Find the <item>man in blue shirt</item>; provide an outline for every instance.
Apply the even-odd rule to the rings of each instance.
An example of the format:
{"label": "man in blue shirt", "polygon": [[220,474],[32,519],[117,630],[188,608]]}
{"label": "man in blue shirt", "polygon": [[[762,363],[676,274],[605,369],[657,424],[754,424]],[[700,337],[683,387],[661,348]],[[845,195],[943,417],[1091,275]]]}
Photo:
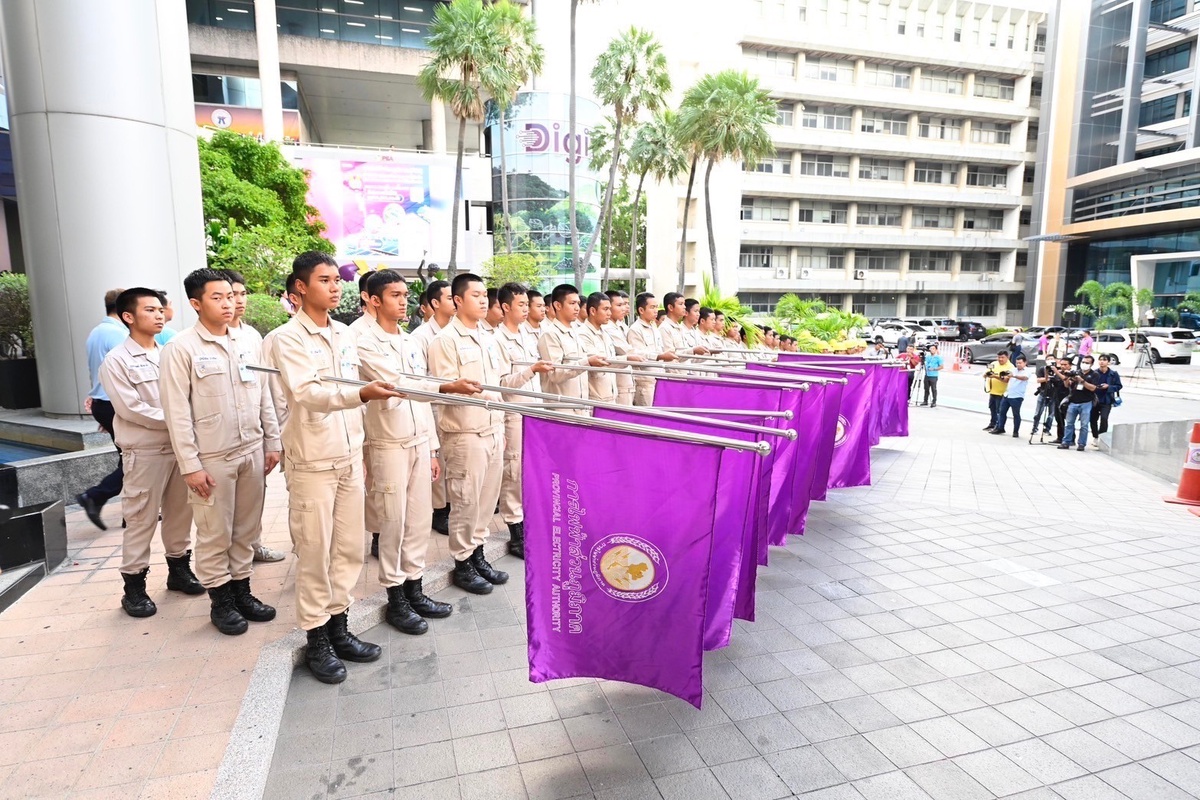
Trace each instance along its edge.
{"label": "man in blue shirt", "polygon": [[1096,400],[1092,410],[1090,422],[1093,448],[1098,449],[1100,445],[1099,436],[1108,431],[1108,418],[1118,394],[1123,387],[1121,379],[1118,373],[1110,368],[1110,357],[1102,353],[1098,358],[1098,368],[1095,374],[1099,382],[1096,385]]}
{"label": "man in blue shirt", "polygon": [[[940,355],[936,344],[931,344],[924,359],[925,376],[924,381],[924,398],[920,406],[937,407],[937,382],[944,363],[943,359]],[[932,403],[929,402],[932,396]]]}
{"label": "man in blue shirt", "polygon": [[172,302],[163,291],[159,290],[159,294],[162,299],[165,323],[161,332],[155,335],[155,341],[160,347],[164,346],[179,333],[168,325],[174,317],[174,307]]}
{"label": "man in blue shirt", "polygon": [[[86,349],[90,379],[92,386],[87,398],[86,407],[97,422],[115,440],[113,426],[114,408],[99,379],[99,368],[107,354],[128,337],[128,328],[120,321],[116,308],[116,300],[124,289],[111,289],[104,295],[106,317],[92,330],[86,341]],[[76,496],[76,501],[84,510],[90,521],[103,531],[107,529],[101,517],[101,511],[105,503],[121,494],[123,482],[123,469],[119,454],[117,467],[98,484]]]}

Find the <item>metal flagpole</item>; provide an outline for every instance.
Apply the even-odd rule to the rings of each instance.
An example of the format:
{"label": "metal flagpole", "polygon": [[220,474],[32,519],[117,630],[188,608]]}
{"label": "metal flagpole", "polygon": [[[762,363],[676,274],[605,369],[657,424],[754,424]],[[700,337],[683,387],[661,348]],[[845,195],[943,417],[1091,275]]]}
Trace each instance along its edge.
{"label": "metal flagpole", "polygon": [[[796,378],[779,374],[772,374],[766,371],[753,371],[728,367],[710,367],[700,364],[691,363],[684,365],[678,365],[668,362],[664,362],[663,369],[668,369],[714,373],[718,375],[731,375],[753,380],[768,380],[773,381],[796,380]],[[834,378],[812,377],[805,376],[802,381],[815,383],[848,382],[843,378]],[[865,374],[865,370],[854,370],[843,368],[829,368],[824,371],[831,371],[841,374],[853,373]],[[768,366],[787,366],[771,362],[762,362]],[[670,377],[684,377],[672,375]]]}
{"label": "metal flagpole", "polygon": [[[532,404],[527,405],[501,402],[468,396],[391,387],[397,391],[409,397],[431,400],[440,400],[444,402],[530,416],[541,419],[591,427],[613,431],[754,452],[764,456],[770,454],[772,448],[768,442],[749,442],[703,434],[676,431],[650,426],[582,416],[544,409]],[[321,381],[362,387],[371,383],[366,381],[317,375]],[[248,370],[279,375],[279,370],[248,364]]]}
{"label": "metal flagpole", "polygon": [[774,411],[703,408],[671,407],[662,407],[654,406],[656,410],[683,413],[714,415],[758,417],[767,418],[780,418],[788,420],[793,419],[794,415],[791,410]]}
{"label": "metal flagpole", "polygon": [[[702,371],[711,372],[715,371],[719,374],[714,376],[700,375],[686,375],[644,370],[633,373],[638,376],[659,379],[674,379],[678,380],[697,379],[709,380],[734,385],[781,388],[780,382],[794,381],[784,388],[793,388],[808,392],[810,383],[820,383],[823,379],[793,379],[782,376],[764,373],[761,379],[754,373],[741,370],[727,370],[720,368],[709,368]],[[568,364],[551,365],[574,371],[580,371],[619,374],[630,374],[624,369]],[[521,366],[529,366],[539,362],[518,362],[511,363]],[[687,370],[694,369],[690,365],[677,368]]]}

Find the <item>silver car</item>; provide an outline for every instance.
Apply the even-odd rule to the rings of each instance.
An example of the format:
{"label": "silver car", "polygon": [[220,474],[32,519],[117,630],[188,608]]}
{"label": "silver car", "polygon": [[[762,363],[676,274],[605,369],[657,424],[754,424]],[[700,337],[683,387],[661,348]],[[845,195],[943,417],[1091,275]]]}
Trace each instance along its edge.
{"label": "silver car", "polygon": [[[973,364],[978,363],[987,364],[996,359],[997,354],[1003,351],[1011,354],[1013,333],[998,333],[984,337],[980,342],[972,342],[967,344],[962,351],[964,359]],[[1021,347],[1028,363],[1033,364],[1037,355],[1037,342],[1023,339]]]}

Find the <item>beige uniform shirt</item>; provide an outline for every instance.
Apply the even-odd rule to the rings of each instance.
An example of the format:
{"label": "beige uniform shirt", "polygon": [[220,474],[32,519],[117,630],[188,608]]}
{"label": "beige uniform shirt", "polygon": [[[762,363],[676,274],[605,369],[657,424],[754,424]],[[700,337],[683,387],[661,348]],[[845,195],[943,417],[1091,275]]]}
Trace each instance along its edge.
{"label": "beige uniform shirt", "polygon": [[[581,364],[586,361],[579,339],[578,329],[564,325],[560,320],[556,320],[542,326],[542,334],[538,341],[538,350],[540,358],[555,364]],[[588,399],[588,380],[586,371],[557,367],[543,376],[542,383],[546,392],[567,397]]]}
{"label": "beige uniform shirt", "polygon": [[[274,407],[279,428],[282,431],[286,424],[288,417],[288,409],[282,383],[278,374],[268,374],[266,377],[271,398]],[[273,366],[275,362],[273,351],[275,339],[282,326],[271,331],[263,338],[261,347],[262,363],[266,366]]]}
{"label": "beige uniform shirt", "polygon": [[[588,355],[596,355],[609,360],[617,355],[609,336],[601,329],[588,322],[580,330],[578,337],[584,353]],[[587,372],[589,398],[601,402],[615,402],[617,393],[617,377],[614,373],[596,372]]]}
{"label": "beige uniform shirt", "polygon": [[112,349],[106,356],[99,369],[99,379],[113,405],[115,414],[113,423],[116,443],[123,451],[137,451],[170,452],[171,445],[160,398],[159,383],[161,347],[155,346],[148,350],[137,344],[131,336]]}
{"label": "beige uniform shirt", "polygon": [[251,364],[260,364],[260,356],[246,338],[246,328],[229,329],[227,336],[219,338],[199,323],[175,336],[163,349],[160,370],[160,394],[172,445],[183,475],[203,469],[202,459],[225,459],[244,455],[261,448],[268,452],[280,451],[280,434],[268,387],[263,375],[246,368]]}
{"label": "beige uniform shirt", "polygon": [[[410,336],[403,333],[392,334],[384,330],[377,321],[368,317],[369,321],[361,326],[356,340],[362,380],[367,381],[379,380],[393,384],[403,391],[407,388],[437,393],[439,385],[436,381],[418,380],[405,376],[413,373],[413,356],[415,349],[409,342]],[[366,437],[370,443],[382,442],[408,449],[427,442],[435,452],[440,446],[428,400],[389,398],[389,400],[367,403],[364,421]]]}
{"label": "beige uniform shirt", "polygon": [[[538,392],[542,391],[540,377],[530,366],[517,363],[538,361],[537,340],[533,335],[527,333],[520,327],[515,334],[503,324],[495,329],[494,339],[510,368],[503,385],[515,388]],[[540,403],[541,399],[501,393],[506,402],[519,403]]]}
{"label": "beige uniform shirt", "polygon": [[[623,357],[636,353],[628,340],[629,326],[622,320],[615,320],[604,325],[602,329],[608,337],[617,357]],[[618,392],[627,387],[632,387],[632,377],[633,367],[628,367],[625,374],[616,375],[616,380]]]}
{"label": "beige uniform shirt", "polygon": [[[627,340],[633,352],[647,359],[647,368],[656,364],[656,358],[667,350],[660,327],[639,319],[630,326],[627,336]],[[654,378],[640,376],[635,369],[635,382],[643,384],[654,382]]]}
{"label": "beige uniform shirt", "polygon": [[669,317],[665,317],[658,327],[663,343],[663,353],[668,351],[678,353],[688,351],[692,348],[687,346],[684,336],[684,329],[682,323],[673,322]]}
{"label": "beige uniform shirt", "polygon": [[[428,352],[429,374],[448,380],[467,379],[490,385],[500,385],[504,367],[504,358],[493,338],[476,329],[469,328],[456,317],[433,340]],[[466,433],[489,434],[503,432],[504,412],[466,405],[448,404],[441,407],[439,418],[439,429],[444,433]],[[498,401],[503,399],[494,391],[486,391],[473,397]]]}
{"label": "beige uniform shirt", "polygon": [[531,337],[535,344],[540,337],[542,332],[542,328],[534,326],[527,321],[520,324],[520,330],[524,333]]}
{"label": "beige uniform shirt", "polygon": [[430,345],[443,328],[434,319],[430,319],[429,321],[417,327],[408,338],[417,354],[418,353],[423,366],[421,373],[429,374],[427,356]]}
{"label": "beige uniform shirt", "polygon": [[353,335],[345,325],[331,319],[326,329],[319,326],[301,309],[289,322],[279,328],[273,346],[274,366],[278,369],[289,412],[288,422],[283,431],[283,443],[289,464],[306,471],[317,471],[338,468],[352,458],[360,459],[364,438],[359,387],[324,381],[320,377],[337,377],[359,380],[360,361]]}

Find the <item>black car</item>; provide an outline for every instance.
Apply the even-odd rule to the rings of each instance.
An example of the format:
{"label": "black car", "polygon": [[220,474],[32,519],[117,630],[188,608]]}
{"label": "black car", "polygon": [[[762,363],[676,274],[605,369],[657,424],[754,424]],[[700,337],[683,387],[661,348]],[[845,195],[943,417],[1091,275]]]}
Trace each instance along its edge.
{"label": "black car", "polygon": [[959,336],[958,340],[964,342],[970,340],[979,340],[986,336],[986,327],[980,323],[969,321],[958,321]]}

